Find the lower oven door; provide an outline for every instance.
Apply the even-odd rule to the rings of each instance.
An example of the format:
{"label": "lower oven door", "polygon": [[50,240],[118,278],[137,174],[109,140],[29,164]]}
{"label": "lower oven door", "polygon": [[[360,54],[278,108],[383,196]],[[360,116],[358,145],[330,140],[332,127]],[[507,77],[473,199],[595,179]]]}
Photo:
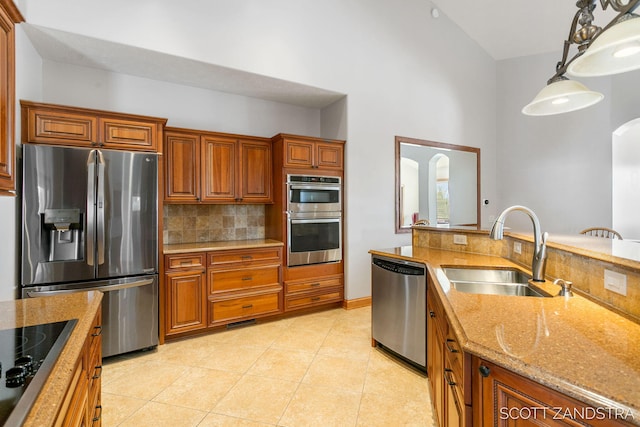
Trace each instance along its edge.
{"label": "lower oven door", "polygon": [[332,218],[291,218],[288,222],[288,249],[287,266],[293,266],[313,264],[341,261],[342,257],[342,221],[341,217],[334,217]]}

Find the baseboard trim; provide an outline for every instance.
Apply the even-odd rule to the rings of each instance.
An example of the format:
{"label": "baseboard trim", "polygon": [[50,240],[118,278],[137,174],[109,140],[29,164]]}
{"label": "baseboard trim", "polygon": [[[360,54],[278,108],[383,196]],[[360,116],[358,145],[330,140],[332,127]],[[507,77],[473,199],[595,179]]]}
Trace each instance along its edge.
{"label": "baseboard trim", "polygon": [[344,300],[343,303],[343,308],[347,310],[364,307],[371,306],[371,297],[369,296],[370,297],[366,297],[349,300]]}

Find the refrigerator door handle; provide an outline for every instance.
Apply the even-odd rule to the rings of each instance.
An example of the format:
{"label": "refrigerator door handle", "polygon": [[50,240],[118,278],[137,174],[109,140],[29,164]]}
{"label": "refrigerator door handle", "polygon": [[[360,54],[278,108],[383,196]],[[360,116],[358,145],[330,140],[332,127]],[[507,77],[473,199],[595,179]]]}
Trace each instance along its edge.
{"label": "refrigerator door handle", "polygon": [[87,264],[90,266],[95,266],[94,258],[95,250],[94,244],[95,238],[95,214],[94,216],[95,208],[95,167],[94,152],[97,150],[91,150],[88,157],[87,164],[87,199],[86,218],[87,230],[85,231],[86,253]]}
{"label": "refrigerator door handle", "polygon": [[104,198],[105,192],[104,187],[105,163],[103,155],[100,150],[96,150],[97,158],[98,177],[97,188],[97,237],[98,265],[104,264],[105,240],[105,215]]}
{"label": "refrigerator door handle", "polygon": [[120,290],[148,285],[152,284],[154,280],[153,278],[149,278],[129,283],[100,286],[81,288],[44,291],[26,291],[26,295],[29,297],[37,297],[73,293],[92,290],[98,290],[102,292],[106,292]]}

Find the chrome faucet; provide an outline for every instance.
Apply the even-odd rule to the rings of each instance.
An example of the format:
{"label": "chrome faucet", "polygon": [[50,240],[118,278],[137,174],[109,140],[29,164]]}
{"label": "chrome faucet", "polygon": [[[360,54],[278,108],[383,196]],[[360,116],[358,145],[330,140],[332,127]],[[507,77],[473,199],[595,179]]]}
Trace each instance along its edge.
{"label": "chrome faucet", "polygon": [[547,256],[546,251],[546,242],[548,237],[548,233],[542,233],[538,218],[532,210],[523,206],[515,205],[506,209],[498,216],[493,225],[490,233],[490,237],[495,240],[499,240],[503,239],[504,222],[508,214],[513,211],[521,211],[525,213],[529,216],[533,223],[534,241],[534,253],[532,261],[532,275],[534,281],[545,282],[544,276]]}

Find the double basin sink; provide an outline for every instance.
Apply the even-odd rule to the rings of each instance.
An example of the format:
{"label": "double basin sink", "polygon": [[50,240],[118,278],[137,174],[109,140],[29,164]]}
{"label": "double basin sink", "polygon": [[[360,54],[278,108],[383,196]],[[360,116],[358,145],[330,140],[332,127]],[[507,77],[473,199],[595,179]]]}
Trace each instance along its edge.
{"label": "double basin sink", "polygon": [[477,294],[521,296],[540,297],[551,297],[551,295],[530,284],[531,277],[517,269],[509,268],[504,269],[498,268],[457,268],[453,267],[449,268],[445,267],[443,271],[455,290],[462,292]]}

